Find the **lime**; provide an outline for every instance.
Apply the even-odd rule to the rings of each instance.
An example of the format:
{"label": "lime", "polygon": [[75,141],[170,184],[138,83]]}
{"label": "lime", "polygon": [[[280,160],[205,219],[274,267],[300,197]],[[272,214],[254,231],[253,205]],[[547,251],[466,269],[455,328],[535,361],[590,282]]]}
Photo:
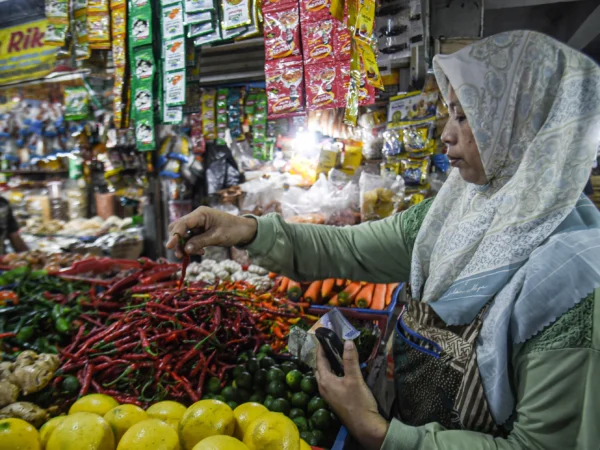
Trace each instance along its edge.
{"label": "lime", "polygon": [[316,442],[318,442],[314,445],[319,445],[323,444],[325,439],[325,435],[322,431],[317,429],[313,429],[312,432]]}
{"label": "lime", "polygon": [[272,381],[274,382],[270,382],[267,386],[266,392],[271,395],[275,397],[282,397],[286,395],[286,387],[284,383],[276,381]]}
{"label": "lime", "polygon": [[294,391],[299,391],[301,388],[301,383],[303,379],[302,373],[295,369],[288,371],[285,377],[286,383],[288,387]]}
{"label": "lime", "polygon": [[272,367],[276,364],[275,360],[271,357],[270,356],[266,356],[260,360],[260,364],[261,368],[263,368],[268,369]]}
{"label": "lime", "polygon": [[285,361],[287,362],[282,363],[280,367],[284,372],[286,374],[293,370],[297,369],[297,367],[295,363],[290,361]]}
{"label": "lime", "polygon": [[238,407],[238,403],[237,403],[234,401],[230,401],[226,403],[232,410]]}
{"label": "lime", "polygon": [[263,369],[262,368],[257,370],[254,374],[254,384],[257,386],[265,386],[267,383],[267,375],[268,371],[265,369]]}
{"label": "lime", "polygon": [[261,360],[267,356],[268,356],[268,355],[264,353],[260,353],[256,355],[256,358],[258,362],[259,360],[259,364]]}
{"label": "lime", "polygon": [[255,392],[255,393],[251,395],[248,401],[251,402],[257,403],[261,403],[262,404],[264,400],[264,395]]}
{"label": "lime", "polygon": [[215,395],[220,393],[221,391],[221,382],[218,378],[214,377],[211,377],[208,381],[206,385],[206,389],[208,393]]}
{"label": "lime", "polygon": [[248,372],[240,372],[235,379],[238,388],[250,389],[252,387],[253,383],[253,376]]}
{"label": "lime", "polygon": [[231,386],[227,386],[222,390],[221,394],[226,400],[227,401],[233,401],[237,400],[237,389],[236,389]]}
{"label": "lime", "polygon": [[308,403],[307,408],[307,412],[309,416],[312,416],[317,410],[321,409],[325,409],[327,408],[327,404],[321,397],[317,396],[314,396]]}
{"label": "lime", "polygon": [[310,431],[301,431],[300,434],[301,439],[305,440],[308,443],[309,440],[313,438],[313,433]]}
{"label": "lime", "polygon": [[331,425],[331,417],[329,411],[325,409],[318,409],[311,417],[311,422],[315,428],[324,431],[328,430]]}
{"label": "lime", "polygon": [[242,363],[246,362],[249,358],[249,355],[247,353],[243,353],[238,356],[237,361],[238,363]]}
{"label": "lime", "polygon": [[202,400],[205,400],[214,399],[215,396],[212,394],[205,394],[202,396]]}
{"label": "lime", "polygon": [[293,407],[298,408],[305,409],[309,402],[309,397],[306,393],[302,392],[297,392],[292,396],[291,403]]}
{"label": "lime", "polygon": [[272,367],[268,370],[267,375],[267,380],[270,382],[276,381],[279,382],[284,382],[286,378],[286,377],[284,373],[280,368],[276,367]]}
{"label": "lime", "polygon": [[237,396],[237,400],[241,403],[244,403],[248,401],[251,395],[251,393],[248,389],[238,388],[236,392]]}
{"label": "lime", "polygon": [[239,365],[235,367],[234,367],[232,372],[233,374],[233,378],[236,379],[239,374],[246,371],[246,369],[244,365]]}
{"label": "lime", "polygon": [[288,416],[292,419],[293,419],[297,417],[304,417],[305,415],[304,410],[297,408],[292,408],[289,413]]}
{"label": "lime", "polygon": [[269,344],[264,344],[264,345],[260,347],[259,352],[260,353],[268,355],[272,354],[272,349]]}
{"label": "lime", "polygon": [[267,409],[271,410],[272,404],[274,400],[274,399],[271,395],[267,395],[264,400],[263,405],[268,408]]}
{"label": "lime", "polygon": [[226,403],[226,400],[224,396],[219,394],[220,395],[214,395],[213,399],[216,400]]}
{"label": "lime", "polygon": [[290,410],[290,404],[287,399],[281,398],[276,398],[272,403],[271,408],[268,408],[273,412],[277,412],[285,414],[283,415],[288,415]]}
{"label": "lime", "polygon": [[318,390],[318,386],[315,377],[311,375],[306,375],[308,376],[304,376],[301,382],[301,386],[300,386],[302,391],[310,395],[311,395],[315,394]]}
{"label": "lime", "polygon": [[258,371],[260,367],[260,363],[259,362],[256,358],[252,357],[251,359],[250,357],[246,363],[246,368],[248,372],[252,374],[256,373],[256,371]]}
{"label": "lime", "polygon": [[297,427],[300,432],[309,430],[308,426],[308,422],[306,418],[304,417],[297,417],[293,419],[293,421]]}

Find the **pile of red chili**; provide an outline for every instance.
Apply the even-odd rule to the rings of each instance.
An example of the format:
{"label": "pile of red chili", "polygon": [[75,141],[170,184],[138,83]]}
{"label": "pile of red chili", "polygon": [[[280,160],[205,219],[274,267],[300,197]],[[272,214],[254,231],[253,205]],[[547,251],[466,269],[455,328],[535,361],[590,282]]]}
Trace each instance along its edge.
{"label": "pile of red chili", "polygon": [[[159,401],[166,398],[198,400],[202,395],[204,381],[208,376],[217,377],[223,381],[227,370],[233,366],[238,355],[245,350],[257,350],[264,341],[256,323],[257,315],[251,311],[235,293],[196,287],[179,289],[164,289],[142,294],[132,294],[127,303],[119,303],[113,298],[104,301],[101,296],[95,304],[102,320],[90,320],[94,327],[88,332],[83,324],[72,343],[62,351],[62,374],[76,374],[81,385],[80,396],[93,391],[110,395],[121,402],[141,404]],[[115,296],[117,290],[110,288],[104,297]]]}

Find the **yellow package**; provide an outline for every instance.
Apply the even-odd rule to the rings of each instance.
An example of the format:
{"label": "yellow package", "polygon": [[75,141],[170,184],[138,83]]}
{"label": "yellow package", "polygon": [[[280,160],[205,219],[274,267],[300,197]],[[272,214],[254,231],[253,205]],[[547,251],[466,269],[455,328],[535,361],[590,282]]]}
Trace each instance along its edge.
{"label": "yellow package", "polygon": [[405,150],[413,157],[417,157],[420,158],[431,155],[435,152],[436,144],[434,131],[435,127],[433,122],[430,123],[412,127],[405,128],[403,134],[403,141]]}
{"label": "yellow package", "polygon": [[317,175],[322,174],[320,173],[328,174],[330,170],[337,166],[338,162],[339,150],[338,145],[324,145],[321,149],[319,156],[319,159],[317,167]]}
{"label": "yellow package", "polygon": [[419,185],[423,186],[428,183],[429,171],[431,162],[429,157],[420,160],[407,158],[400,160],[401,167],[400,168],[400,173],[404,180],[407,186],[413,185]]}
{"label": "yellow package", "polygon": [[113,35],[112,46],[113,62],[116,67],[125,67],[126,63],[126,51],[125,34],[119,35]]}
{"label": "yellow package", "polygon": [[88,14],[95,13],[104,13],[108,14],[109,11],[109,7],[108,0],[88,0],[87,10]]}
{"label": "yellow package", "polygon": [[127,18],[125,5],[111,9],[111,16],[112,20],[111,24],[112,34],[113,36],[118,35],[125,34],[126,32]]}
{"label": "yellow package", "polygon": [[344,10],[345,6],[344,4],[344,0],[331,0],[330,11],[331,15],[338,20],[338,21],[343,22],[344,18]]}
{"label": "yellow package", "polygon": [[344,142],[344,149],[342,166],[341,170],[348,175],[353,176],[358,168],[361,164],[362,160],[362,142],[352,140],[348,140]]}
{"label": "yellow package", "polygon": [[351,46],[350,75],[350,83],[346,97],[346,106],[344,114],[344,124],[351,126],[356,126],[357,122],[359,106],[359,89],[361,77],[360,70],[360,64],[359,55],[357,51],[356,42],[352,39]]}
{"label": "yellow package", "polygon": [[110,6],[111,10],[113,9],[123,7],[124,9],[126,5],[126,1],[124,0],[110,0]]}
{"label": "yellow package", "polygon": [[356,40],[356,44],[363,63],[368,84],[378,89],[384,90],[384,88],[379,69],[376,56],[370,44],[366,43],[361,40]]}
{"label": "yellow package", "polygon": [[45,5],[45,14],[49,24],[60,25],[68,25],[69,19],[69,0],[46,0]]}
{"label": "yellow package", "polygon": [[68,29],[68,25],[62,24],[53,24],[49,23],[46,28],[44,35],[44,44],[48,45],[57,46],[64,46]]}
{"label": "yellow package", "polygon": [[350,31],[352,36],[354,36],[356,30],[355,26],[357,22],[358,8],[358,0],[348,0],[348,19],[347,26]]}
{"label": "yellow package", "polygon": [[375,0],[361,0],[356,16],[356,22],[354,36],[357,39],[369,44],[372,38],[375,18],[375,13],[376,7]]}
{"label": "yellow package", "polygon": [[[110,49],[110,16],[107,14],[93,14],[88,16],[87,20],[88,36],[88,41],[91,45],[90,48],[102,49]],[[108,46],[105,48],[104,45]]]}

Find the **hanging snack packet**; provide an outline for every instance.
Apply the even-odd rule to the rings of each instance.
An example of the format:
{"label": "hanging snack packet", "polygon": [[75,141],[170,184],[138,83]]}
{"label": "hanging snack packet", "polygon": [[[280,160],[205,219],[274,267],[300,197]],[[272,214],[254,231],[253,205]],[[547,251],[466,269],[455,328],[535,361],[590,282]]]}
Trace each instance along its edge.
{"label": "hanging snack packet", "polygon": [[401,164],[400,173],[407,185],[425,185],[428,183],[429,173],[431,162],[429,157],[422,159],[412,159],[408,158],[399,160]]}
{"label": "hanging snack packet", "polygon": [[106,50],[111,48],[110,39],[110,17],[108,13],[99,13],[95,14],[88,14],[87,18],[88,32],[88,41],[91,49],[96,49]]}
{"label": "hanging snack packet", "polygon": [[169,40],[184,35],[184,29],[183,8],[181,2],[176,3],[162,8],[161,16],[162,28],[162,36],[164,40]]}
{"label": "hanging snack packet", "polygon": [[434,122],[428,123],[403,129],[403,139],[405,150],[411,157],[420,158],[434,154],[436,143],[434,136],[435,128]]}
{"label": "hanging snack packet", "polygon": [[136,147],[138,151],[151,151],[155,149],[155,136],[153,112],[150,111],[137,118],[135,122],[135,129]]}
{"label": "hanging snack packet", "polygon": [[196,47],[210,44],[218,42],[222,40],[220,27],[217,25],[213,32],[200,36],[194,39],[194,46]]}
{"label": "hanging snack packet", "polygon": [[320,63],[332,63],[334,60],[334,30],[335,26],[333,20],[325,20],[317,22],[302,23],[302,37],[304,61],[305,65]]}
{"label": "hanging snack packet", "polygon": [[167,73],[165,79],[165,102],[167,106],[177,106],[184,105],[186,97],[185,80],[185,70],[176,71]]}
{"label": "hanging snack packet", "polygon": [[163,124],[170,124],[177,125],[183,123],[183,106],[177,106],[173,107],[165,106],[163,113]]}
{"label": "hanging snack packet", "polygon": [[130,0],[129,19],[131,46],[134,47],[152,44],[152,9],[149,0]]}
{"label": "hanging snack packet", "polygon": [[356,40],[357,48],[363,62],[368,84],[377,89],[383,90],[384,88],[377,62],[376,56],[370,44],[365,43],[360,40]]}
{"label": "hanging snack packet", "polygon": [[[262,0],[262,8],[258,9],[264,14],[271,11],[280,10],[282,7],[288,9],[299,6],[297,0]],[[264,16],[263,19],[264,21]]]}
{"label": "hanging snack packet", "polygon": [[335,56],[338,61],[343,60],[349,61],[351,57],[351,47],[352,37],[350,32],[343,23],[339,23],[339,24],[334,34],[334,52]]}
{"label": "hanging snack packet", "polygon": [[88,14],[87,13],[87,9],[88,1],[86,0],[73,0],[72,3],[72,7],[74,15]]}
{"label": "hanging snack packet", "polygon": [[350,84],[346,96],[346,107],[344,113],[344,124],[351,126],[356,126],[357,120],[358,118],[359,100],[360,70],[360,62],[359,55],[356,48],[356,44],[354,40],[352,40],[351,47],[350,74]]}
{"label": "hanging snack packet", "polygon": [[59,24],[68,25],[69,21],[69,0],[45,0],[45,14],[49,24]]}
{"label": "hanging snack packet", "polygon": [[223,22],[221,22],[221,27],[222,39],[225,40],[232,39],[237,37],[246,32],[247,27],[240,28],[236,28],[227,30],[223,28]]}
{"label": "hanging snack packet", "polygon": [[300,30],[299,15],[297,6],[283,6],[276,10],[264,13],[264,29],[266,60],[271,60],[301,55],[300,40]]}
{"label": "hanging snack packet", "polygon": [[87,118],[90,112],[89,105],[89,93],[85,87],[65,87],[64,92],[65,109],[64,116],[64,120],[82,120]]}
{"label": "hanging snack packet", "polygon": [[45,31],[44,36],[44,44],[48,45],[57,46],[64,46],[68,29],[68,25],[58,24],[48,24]]}
{"label": "hanging snack packet", "polygon": [[133,96],[132,113],[134,118],[142,117],[145,114],[153,111],[153,99],[152,80],[150,79],[140,81],[136,80],[133,84]]}
{"label": "hanging snack packet", "polygon": [[225,145],[226,130],[228,125],[227,104],[228,93],[228,89],[224,88],[217,91],[216,104],[216,143],[219,145]]}
{"label": "hanging snack packet", "polygon": [[242,91],[239,89],[230,89],[228,95],[227,102],[228,122],[228,126],[230,130],[231,137],[235,140],[242,140],[244,139],[242,127]]}
{"label": "hanging snack packet", "polygon": [[87,19],[87,15],[84,13],[74,18],[73,23],[73,29],[75,33],[77,43],[87,43],[88,41]]}
{"label": "hanging snack packet", "polygon": [[90,14],[97,13],[108,14],[109,12],[109,4],[108,0],[88,0],[87,9],[88,16]]}
{"label": "hanging snack packet", "polygon": [[277,116],[283,114],[291,114],[303,111],[304,105],[304,74],[301,56],[293,58],[288,58],[277,61],[266,62],[265,67],[266,87],[268,102],[268,117]]}
{"label": "hanging snack packet", "polygon": [[370,44],[373,34],[373,29],[375,18],[376,3],[375,0],[360,0],[356,18],[355,30],[354,35],[356,39],[366,44]]}
{"label": "hanging snack packet", "polygon": [[195,12],[212,11],[215,9],[213,0],[185,0],[185,10],[186,14]]}
{"label": "hanging snack packet", "polygon": [[224,30],[228,30],[252,24],[250,2],[249,0],[222,0],[222,22]]}
{"label": "hanging snack packet", "polygon": [[340,100],[336,65],[323,63],[305,67],[306,92],[307,104],[307,110],[315,110],[336,108],[340,106]]}
{"label": "hanging snack packet", "polygon": [[113,120],[116,128],[118,129],[122,128],[123,122],[123,96],[125,77],[125,67],[115,67],[115,73],[113,91],[113,108],[114,116]]}
{"label": "hanging snack packet", "polygon": [[302,22],[313,22],[332,19],[330,11],[330,0],[300,0],[300,13]]}
{"label": "hanging snack packet", "polygon": [[211,21],[207,22],[194,24],[189,26],[188,33],[188,38],[194,38],[200,36],[204,36],[215,32],[215,24]]}
{"label": "hanging snack packet", "polygon": [[139,48],[134,51],[133,65],[134,75],[137,80],[150,79],[154,76],[155,70],[154,56],[153,55],[152,47],[142,47],[144,48]]}
{"label": "hanging snack packet", "polygon": [[186,10],[185,17],[185,25],[203,24],[209,22],[213,22],[213,12],[209,11],[203,11],[188,13]]}
{"label": "hanging snack packet", "polygon": [[216,90],[204,90],[202,93],[202,97],[201,104],[203,135],[206,141],[211,141],[215,139],[216,135],[215,112]]}
{"label": "hanging snack packet", "polygon": [[185,69],[185,41],[184,37],[180,37],[170,40],[164,42],[164,62],[165,70],[169,72],[172,71],[181,70]]}
{"label": "hanging snack packet", "polygon": [[402,153],[403,149],[402,134],[402,130],[388,130],[383,133],[384,144],[382,149],[383,155],[389,158],[393,158],[398,156]]}
{"label": "hanging snack packet", "polygon": [[126,16],[126,9],[124,5],[111,9],[111,16],[112,20],[111,25],[112,36],[119,35],[124,35],[126,32],[126,27],[127,23]]}

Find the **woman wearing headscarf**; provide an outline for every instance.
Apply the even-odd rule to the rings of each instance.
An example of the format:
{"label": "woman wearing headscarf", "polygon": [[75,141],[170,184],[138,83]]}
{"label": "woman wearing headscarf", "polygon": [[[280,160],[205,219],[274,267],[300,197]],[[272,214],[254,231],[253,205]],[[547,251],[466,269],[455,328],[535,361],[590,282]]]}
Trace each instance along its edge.
{"label": "woman wearing headscarf", "polygon": [[[320,350],[316,367],[320,393],[364,448],[405,449],[596,449],[600,447],[600,387],[596,378],[600,364],[600,213],[582,193],[600,140],[600,68],[586,56],[546,36],[533,32],[515,31],[490,37],[448,56],[435,56],[433,66],[440,89],[449,107],[450,118],[442,136],[453,170],[437,196],[389,219],[346,228],[287,224],[278,216],[234,218],[208,209],[200,209],[171,225],[174,235],[199,227],[205,231],[187,241],[185,251],[198,254],[207,245],[245,246],[257,264],[295,279],[344,278],[383,283],[410,281],[412,300],[402,312],[395,330],[393,351],[396,398],[392,421],[384,419],[361,375],[354,345],[347,341],[344,354],[345,377],[336,377]],[[168,245],[181,254],[175,236]]]}

